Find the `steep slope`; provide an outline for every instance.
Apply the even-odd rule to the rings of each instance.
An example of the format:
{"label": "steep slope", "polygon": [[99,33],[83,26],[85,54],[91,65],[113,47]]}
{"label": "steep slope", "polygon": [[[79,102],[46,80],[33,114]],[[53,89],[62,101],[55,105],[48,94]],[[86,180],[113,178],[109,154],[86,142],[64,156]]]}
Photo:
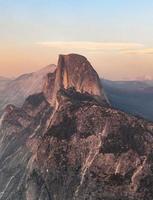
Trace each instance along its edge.
{"label": "steep slope", "polygon": [[[103,91],[99,91],[99,79],[88,87],[88,78],[83,81],[83,85],[80,86],[79,79],[75,79],[73,83],[67,81],[65,86],[64,72],[59,74],[59,65],[54,75],[48,75],[47,81],[44,86],[44,93],[33,95],[27,98],[21,109],[11,105],[7,107],[1,119],[0,140],[0,200],[82,200],[88,199],[95,200],[153,200],[153,150],[153,124],[141,119],[136,118],[119,111],[111,108],[104,97]],[[83,58],[78,55],[74,55],[77,60],[71,61],[74,63]],[[73,80],[72,73],[68,73],[69,80]],[[67,64],[62,65],[64,70],[68,68]],[[82,76],[86,79],[86,75],[82,73],[77,76]],[[56,84],[60,74],[58,88]],[[95,77],[94,72],[89,75]],[[80,87],[85,89],[80,92]],[[75,64],[73,68],[79,65]],[[90,66],[86,71],[90,70]],[[52,102],[51,97],[54,97]],[[84,66],[80,65],[80,68]]]}
{"label": "steep slope", "polygon": [[54,72],[55,68],[56,68],[55,65],[50,65],[38,71],[33,73],[27,74],[22,75],[15,79],[8,81],[7,82],[7,83],[2,85],[0,81],[0,110],[3,110],[7,104],[13,104],[17,106],[21,106],[26,98],[30,95],[33,95],[31,94],[42,92],[43,84],[42,84],[46,76],[49,72]]}

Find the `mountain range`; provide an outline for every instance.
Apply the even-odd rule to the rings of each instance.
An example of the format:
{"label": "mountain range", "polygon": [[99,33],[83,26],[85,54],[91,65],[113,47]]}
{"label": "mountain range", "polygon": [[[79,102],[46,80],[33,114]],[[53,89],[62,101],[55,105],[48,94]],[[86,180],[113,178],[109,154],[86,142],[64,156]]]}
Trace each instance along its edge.
{"label": "mountain range", "polygon": [[107,93],[104,88],[98,75],[87,59],[83,56],[75,54],[60,55],[56,69],[48,74],[44,81],[42,92],[28,96],[21,107],[17,107],[13,105],[7,105],[0,119],[0,200],[83,200],[87,199],[94,200],[153,200],[153,123],[147,121],[127,114],[112,107],[111,102],[107,97]]}
{"label": "mountain range", "polygon": [[[153,81],[149,79],[145,79],[132,81],[113,81],[102,79],[102,84],[105,90],[106,95],[110,102],[113,107],[117,109],[121,110],[129,114],[144,118],[150,121],[153,121]],[[33,94],[42,92],[45,86],[44,82],[48,79],[52,77],[53,78],[56,67],[57,66],[53,64],[51,64],[38,71],[32,73],[20,75],[19,77],[10,79],[4,77],[0,77],[0,115],[3,110],[8,104],[12,104],[18,107],[22,106],[25,100],[28,96]],[[50,84],[48,89],[53,86]]]}
{"label": "mountain range", "polygon": [[104,87],[108,97],[113,107],[123,111],[130,114],[144,118],[150,121],[153,121],[153,85],[152,81],[116,81],[102,80],[102,83]]}
{"label": "mountain range", "polygon": [[5,107],[5,106],[9,104],[13,104],[16,106],[21,106],[27,97],[32,94],[41,92],[43,88],[43,83],[47,74],[50,72],[56,71],[55,70],[55,65],[49,65],[38,71],[32,73],[26,74],[24,74],[16,78],[12,79],[1,77],[0,78],[0,110],[2,111]]}

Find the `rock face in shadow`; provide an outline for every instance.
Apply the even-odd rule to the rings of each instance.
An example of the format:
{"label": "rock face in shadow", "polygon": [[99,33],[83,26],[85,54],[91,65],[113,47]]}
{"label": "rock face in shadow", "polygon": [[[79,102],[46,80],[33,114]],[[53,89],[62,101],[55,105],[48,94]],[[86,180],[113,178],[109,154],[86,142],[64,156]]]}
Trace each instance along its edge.
{"label": "rock face in shadow", "polygon": [[48,73],[44,83],[43,90],[44,93],[46,98],[50,104],[52,103],[53,91],[54,91],[55,81],[56,75],[56,71],[53,73]]}
{"label": "rock face in shadow", "polygon": [[[101,86],[98,86],[95,78],[95,85],[87,87],[90,81],[84,75],[83,88],[74,73],[74,79],[68,74],[70,79],[59,79],[60,83],[56,86],[58,66],[55,74],[49,75],[44,87],[44,93],[35,94],[27,98],[21,109],[9,104],[6,109],[0,120],[0,200],[82,200],[88,199],[93,200],[153,200],[153,194],[153,124],[141,119],[126,114],[109,106],[103,98],[103,91],[98,93]],[[69,66],[68,71],[70,71],[72,65],[67,64],[70,62],[80,66],[80,61],[74,60],[78,57],[71,54],[69,58],[61,57],[65,62],[64,66]],[[52,106],[52,98],[56,93],[56,107]],[[78,76],[83,76],[82,70],[79,75]],[[63,67],[63,61],[59,61]],[[73,55],[76,58],[72,60]],[[83,61],[86,58],[82,57]]]}

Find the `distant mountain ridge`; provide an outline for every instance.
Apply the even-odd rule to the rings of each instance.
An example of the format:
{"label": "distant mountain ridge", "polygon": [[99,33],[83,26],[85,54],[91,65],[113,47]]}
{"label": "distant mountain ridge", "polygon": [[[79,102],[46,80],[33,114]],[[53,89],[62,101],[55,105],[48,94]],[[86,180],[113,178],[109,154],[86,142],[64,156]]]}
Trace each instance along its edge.
{"label": "distant mountain ridge", "polygon": [[[142,80],[121,81],[101,80],[108,98],[113,107],[128,113],[134,115],[153,121],[153,80],[148,80],[140,81]],[[52,79],[54,79],[54,74],[56,67],[53,63],[35,72],[31,73],[24,74],[14,79],[3,77],[0,76],[0,114],[4,108],[9,104],[13,104],[20,107],[28,96],[37,93],[42,92],[42,90],[45,90],[48,97],[51,98],[51,94],[50,90],[53,86],[52,83]],[[44,81],[49,86],[48,91],[43,88],[45,86]],[[50,80],[50,86],[49,82]]]}
{"label": "distant mountain ridge", "polygon": [[44,79],[45,79],[48,73],[51,73],[55,71],[56,67],[56,66],[52,64],[43,68],[38,71],[31,73],[24,74],[14,79],[10,79],[12,80],[5,78],[0,79],[0,110],[3,110],[7,104],[13,104],[16,106],[21,106],[27,97],[32,94],[41,92],[43,88]]}
{"label": "distant mountain ridge", "polygon": [[0,94],[1,92],[4,88],[5,86],[6,88],[6,85],[13,79],[11,79],[4,77],[0,76]]}
{"label": "distant mountain ridge", "polygon": [[11,80],[11,78],[7,78],[7,77],[0,76],[0,81],[7,81]]}
{"label": "distant mountain ridge", "polygon": [[102,80],[103,85],[106,93],[110,102],[113,107],[128,113],[134,115],[144,118],[148,120],[153,121],[153,88],[152,81],[143,81],[118,81]]}

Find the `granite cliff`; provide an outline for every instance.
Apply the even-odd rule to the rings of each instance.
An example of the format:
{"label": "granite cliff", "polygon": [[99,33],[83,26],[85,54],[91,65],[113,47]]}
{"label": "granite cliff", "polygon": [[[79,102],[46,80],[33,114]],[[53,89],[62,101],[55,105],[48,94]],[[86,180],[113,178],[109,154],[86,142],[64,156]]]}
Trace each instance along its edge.
{"label": "granite cliff", "polygon": [[[98,75],[89,62],[85,57],[80,55],[74,54],[71,54],[67,55],[60,55],[59,58],[57,67],[56,71],[54,75],[53,74],[48,77],[48,82],[46,85],[46,90],[44,87],[44,93],[47,93],[49,98],[48,99],[53,107],[56,101],[57,92],[61,89],[63,88],[64,89],[73,88],[77,91],[81,93],[87,93],[95,97],[99,102],[103,104],[107,104],[107,100]],[[54,79],[54,83],[50,84],[50,79]]]}

